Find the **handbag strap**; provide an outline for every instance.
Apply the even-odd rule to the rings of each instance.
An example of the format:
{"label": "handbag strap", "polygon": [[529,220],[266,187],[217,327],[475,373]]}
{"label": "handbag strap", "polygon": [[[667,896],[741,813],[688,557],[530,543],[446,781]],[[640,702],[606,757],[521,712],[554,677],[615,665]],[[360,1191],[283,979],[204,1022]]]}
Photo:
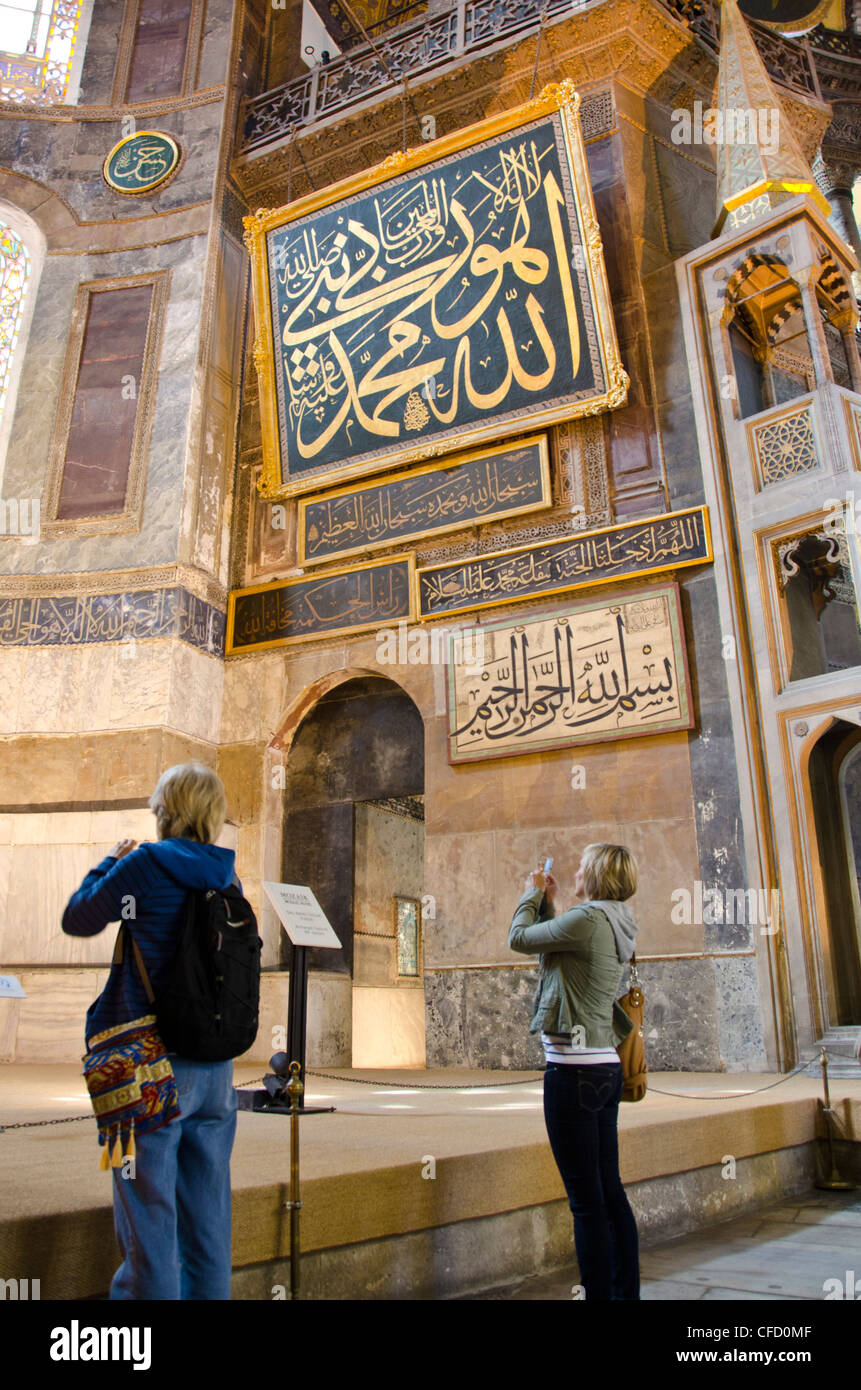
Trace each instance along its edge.
{"label": "handbag strap", "polygon": [[154,1000],[154,995],[138,944],[126,923],[122,923],[117,936],[113,959],[113,964],[120,964],[123,960],[125,932],[128,932],[132,945],[133,952],[149,1003],[152,1004]]}
{"label": "handbag strap", "polygon": [[629,981],[629,987],[642,988],[636,961],[636,951],[631,956],[631,965]]}

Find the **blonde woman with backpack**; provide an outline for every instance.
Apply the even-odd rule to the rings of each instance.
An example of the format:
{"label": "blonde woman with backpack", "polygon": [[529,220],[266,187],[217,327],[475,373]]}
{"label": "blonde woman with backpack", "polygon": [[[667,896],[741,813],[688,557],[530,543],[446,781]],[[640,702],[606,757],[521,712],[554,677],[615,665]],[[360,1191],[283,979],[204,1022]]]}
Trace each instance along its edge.
{"label": "blonde woman with backpack", "polygon": [[[96,1106],[111,1110],[120,1123],[103,1134],[103,1167],[112,1165],[115,1232],[123,1259],[110,1285],[113,1300],[229,1300],[232,1262],[230,1160],[237,1121],[232,1061],[203,1062],[165,1054],[137,959],[138,952],[155,995],[177,949],[190,890],[224,890],[234,882],[234,851],[215,845],[227,815],[223,784],[213,770],[194,762],[169,768],[160,778],[149,804],[157,819],[157,842],[122,840],[87,876],[65,909],[61,926],[68,935],[91,937],[118,920],[129,928],[134,949],[116,953],[105,988],[87,1011],[88,1084]],[[133,1089],[143,1075],[147,1080],[130,1122],[114,1079],[120,1073]]]}

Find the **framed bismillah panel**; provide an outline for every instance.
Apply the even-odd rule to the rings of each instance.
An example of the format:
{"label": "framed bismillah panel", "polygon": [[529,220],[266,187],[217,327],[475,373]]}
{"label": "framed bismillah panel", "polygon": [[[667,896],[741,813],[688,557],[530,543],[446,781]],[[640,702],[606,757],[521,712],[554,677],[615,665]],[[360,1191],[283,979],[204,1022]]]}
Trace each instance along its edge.
{"label": "framed bismillah panel", "polygon": [[674,570],[713,560],[707,508],[702,506],[586,532],[577,532],[571,537],[418,569],[416,613],[421,620],[549,595],[576,588],[604,584],[637,576]]}
{"label": "framed bismillah panel", "polygon": [[299,565],[314,564],[429,535],[531,512],[551,505],[547,438],[546,434],[444,460],[425,469],[403,473],[384,481],[355,484],[328,495],[299,500]]}
{"label": "framed bismillah panel", "polygon": [[351,635],[395,621],[411,621],[413,614],[414,555],[374,561],[364,565],[320,573],[314,576],[283,580],[230,592],[228,602],[226,656],[337,635]]}
{"label": "framed bismillah panel", "polygon": [[246,218],[246,241],[252,260],[264,462],[261,489],[267,497],[289,496],[513,434],[527,419],[533,428],[625,404],[628,380],[620,362],[573,86],[568,82],[550,87],[535,101],[403,154],[391,155],[382,165],[282,207]]}
{"label": "framed bismillah panel", "polygon": [[463,655],[450,634],[447,666],[448,754],[451,764],[691,728],[693,713],[677,584],[667,583],[555,610],[513,626],[509,620],[481,626],[479,651]]}

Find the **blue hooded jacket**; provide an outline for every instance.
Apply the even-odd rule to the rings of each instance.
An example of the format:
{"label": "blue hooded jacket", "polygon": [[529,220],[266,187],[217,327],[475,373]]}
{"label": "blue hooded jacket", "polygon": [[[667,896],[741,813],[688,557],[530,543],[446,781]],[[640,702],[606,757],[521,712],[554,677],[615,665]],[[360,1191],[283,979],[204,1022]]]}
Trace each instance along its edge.
{"label": "blue hooded jacket", "polygon": [[[165,968],[170,962],[177,947],[189,890],[225,889],[235,878],[235,851],[176,836],[156,842],[144,842],[120,859],[108,856],[86,875],[79,890],[70,898],[61,920],[64,933],[84,937],[96,935],[112,922],[126,922],[139,947],[153,990],[157,994]],[[112,966],[104,990],[87,1011],[86,1026],[87,1047],[92,1036],[152,1012],[133,954],[127,950],[121,963]]]}

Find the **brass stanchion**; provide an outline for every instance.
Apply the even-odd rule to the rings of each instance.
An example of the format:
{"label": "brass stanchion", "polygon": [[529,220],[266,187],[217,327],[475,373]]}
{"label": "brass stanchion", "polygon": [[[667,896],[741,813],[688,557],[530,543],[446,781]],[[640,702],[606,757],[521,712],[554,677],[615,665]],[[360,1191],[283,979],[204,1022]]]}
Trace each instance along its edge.
{"label": "brass stanchion", "polygon": [[291,1300],[297,1300],[300,1296],[300,1235],[299,1231],[300,1213],[302,1204],[299,1198],[300,1190],[299,1161],[299,1130],[300,1102],[304,1089],[300,1076],[300,1062],[294,1061],[290,1065],[290,1080],[285,1089],[290,1100],[291,1140],[291,1155],[290,1200],[285,1205],[290,1212],[290,1278]]}
{"label": "brass stanchion", "polygon": [[836,1163],[834,1148],[833,1126],[834,1122],[832,1109],[830,1103],[830,1096],[828,1078],[828,1055],[824,1045],[820,1052],[820,1063],[822,1068],[825,1102],[821,1102],[826,1124],[826,1133],[828,1139],[831,1169],[830,1178],[815,1182],[815,1188],[827,1190],[844,1191],[854,1190],[855,1186],[852,1182],[841,1179]]}

